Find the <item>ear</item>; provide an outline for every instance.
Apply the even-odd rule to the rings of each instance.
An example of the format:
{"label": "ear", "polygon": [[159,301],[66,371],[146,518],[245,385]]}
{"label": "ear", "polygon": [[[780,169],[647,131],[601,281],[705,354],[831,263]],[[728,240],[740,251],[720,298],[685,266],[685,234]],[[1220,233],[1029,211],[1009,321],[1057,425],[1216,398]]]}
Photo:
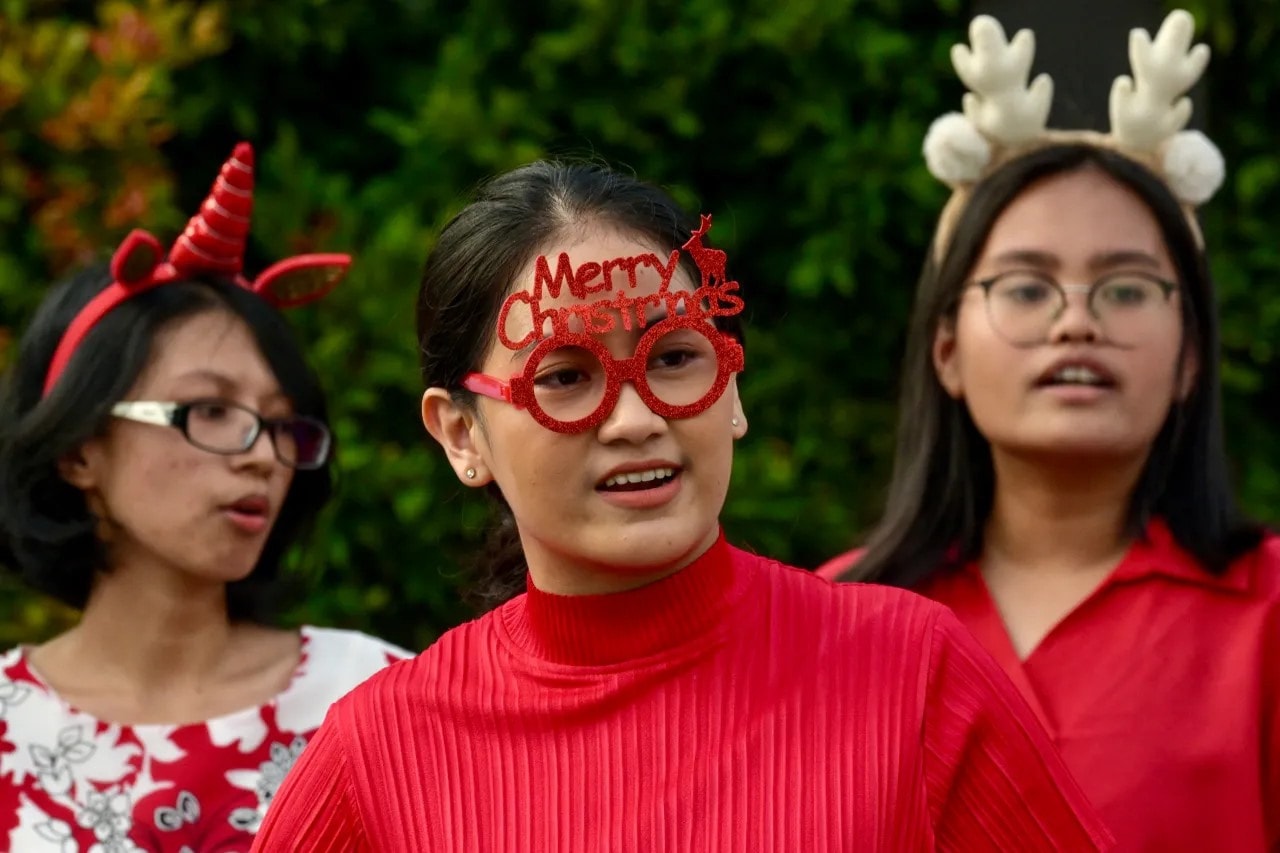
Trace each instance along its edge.
{"label": "ear", "polygon": [[83,491],[89,491],[97,487],[97,478],[94,466],[91,461],[96,455],[91,441],[66,453],[58,459],[56,467],[61,478],[68,483]]}
{"label": "ear", "polygon": [[731,423],[733,438],[737,440],[743,438],[747,432],[748,424],[739,393],[735,377],[731,378],[726,394],[731,394],[732,404],[732,419]]}
{"label": "ear", "polygon": [[[485,485],[492,481],[492,477],[480,451],[476,416],[473,411],[457,404],[446,389],[434,387],[426,390],[422,399],[422,417],[424,425],[433,438],[441,445],[457,476],[464,485],[475,487]],[[467,477],[468,470],[474,472],[473,476]]]}
{"label": "ear", "polygon": [[959,400],[963,398],[963,388],[960,376],[958,357],[957,339],[954,319],[944,319],[938,326],[934,337],[931,354],[935,372],[941,385],[952,398]]}

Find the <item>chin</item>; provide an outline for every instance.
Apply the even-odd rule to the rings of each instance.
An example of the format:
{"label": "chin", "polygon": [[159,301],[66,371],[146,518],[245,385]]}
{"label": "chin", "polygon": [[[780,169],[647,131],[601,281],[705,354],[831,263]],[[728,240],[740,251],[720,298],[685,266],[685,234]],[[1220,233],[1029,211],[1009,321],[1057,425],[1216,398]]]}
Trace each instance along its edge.
{"label": "chin", "polygon": [[245,580],[254,572],[252,566],[247,569],[242,571],[223,571],[217,572],[211,571],[200,574],[200,578],[209,582],[223,585],[227,585],[240,582]]}
{"label": "chin", "polygon": [[1043,458],[1048,461],[1081,463],[1091,461],[1114,463],[1123,462],[1147,456],[1149,443],[1135,441],[1130,437],[1098,435],[1083,436],[1078,432],[1070,434],[1038,437],[1037,440],[1014,444],[1011,448],[1017,455]]}
{"label": "chin", "polygon": [[257,566],[260,557],[257,553],[250,558],[242,554],[224,555],[223,559],[207,563],[201,566],[194,566],[189,569],[189,574],[209,582],[227,584],[244,580],[250,576]]}
{"label": "chin", "polygon": [[713,521],[708,525],[698,525],[687,519],[661,518],[601,529],[595,538],[593,561],[620,574],[646,574],[667,569],[679,564],[691,562],[712,542],[717,528]]}

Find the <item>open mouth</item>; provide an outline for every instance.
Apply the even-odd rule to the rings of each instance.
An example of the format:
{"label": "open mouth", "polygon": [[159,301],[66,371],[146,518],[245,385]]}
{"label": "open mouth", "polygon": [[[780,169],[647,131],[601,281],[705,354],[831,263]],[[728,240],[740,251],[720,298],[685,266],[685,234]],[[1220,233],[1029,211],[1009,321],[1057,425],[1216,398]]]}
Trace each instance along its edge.
{"label": "open mouth", "polygon": [[265,498],[255,497],[243,498],[225,506],[223,510],[246,521],[265,521],[269,512],[269,503]]}
{"label": "open mouth", "polygon": [[1091,366],[1075,364],[1061,366],[1042,377],[1037,383],[1037,387],[1052,387],[1075,386],[1106,388],[1115,387],[1116,383],[1114,377],[1102,370]]}
{"label": "open mouth", "polygon": [[632,492],[658,488],[672,481],[679,474],[681,469],[670,467],[661,467],[650,469],[620,473],[610,476],[596,487],[598,491],[615,492]]}

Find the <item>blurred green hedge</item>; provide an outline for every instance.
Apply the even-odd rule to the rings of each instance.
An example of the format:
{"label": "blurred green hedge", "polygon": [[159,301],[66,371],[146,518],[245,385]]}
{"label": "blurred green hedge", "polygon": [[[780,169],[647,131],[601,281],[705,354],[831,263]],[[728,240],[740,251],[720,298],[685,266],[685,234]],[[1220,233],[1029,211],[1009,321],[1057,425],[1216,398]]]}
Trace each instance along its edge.
{"label": "blurred green hedge", "polygon": [[[369,630],[418,649],[468,614],[457,594],[488,517],[483,499],[458,485],[422,431],[412,313],[418,273],[435,233],[470,187],[488,175],[546,154],[597,155],[669,187],[689,208],[716,213],[715,243],[726,249],[748,300],[748,369],[742,381],[752,431],[740,447],[725,524],[734,541],[807,567],[849,544],[878,511],[892,439],[896,375],[911,292],[943,191],[922,168],[920,144],[929,120],[960,102],[946,50],[965,31],[967,4],[910,0],[546,0],[452,3],[423,0],[251,0],[55,3],[50,0],[0,0],[0,362],[50,280],[142,225],[172,236],[199,201],[235,141],[248,138],[258,148],[259,188],[249,266],[255,271],[283,252],[320,248],[356,252],[354,273],[330,299],[293,315],[330,390],[340,448],[340,491],[316,543],[294,566],[312,591],[290,617]],[[1232,178],[1206,215],[1225,320],[1229,432],[1247,506],[1269,521],[1280,517],[1280,465],[1275,408],[1280,257],[1280,161],[1266,99],[1280,85],[1273,3],[1193,3],[1215,49],[1208,128],[1227,154]],[[0,646],[49,635],[70,616],[0,580]]]}

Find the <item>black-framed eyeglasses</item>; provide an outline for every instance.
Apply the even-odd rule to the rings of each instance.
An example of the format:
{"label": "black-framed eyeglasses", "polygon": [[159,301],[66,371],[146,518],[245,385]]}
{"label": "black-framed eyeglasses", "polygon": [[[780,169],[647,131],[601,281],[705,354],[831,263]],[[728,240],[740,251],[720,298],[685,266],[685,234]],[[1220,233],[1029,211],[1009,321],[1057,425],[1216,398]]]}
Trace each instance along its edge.
{"label": "black-framed eyeglasses", "polygon": [[308,470],[321,468],[328,459],[332,441],[329,428],[318,419],[299,415],[268,419],[249,408],[226,400],[203,399],[189,402],[133,401],[118,402],[111,410],[112,416],[141,423],[172,427],[180,430],[189,443],[203,450],[222,455],[232,455],[247,452],[265,430],[270,436],[277,459],[290,468]]}
{"label": "black-framed eyeglasses", "polygon": [[1014,270],[974,282],[984,293],[989,323],[1000,336],[1016,346],[1032,346],[1047,342],[1054,323],[1061,317],[1067,306],[1068,292],[1087,293],[1086,305],[1091,315],[1100,324],[1106,341],[1124,346],[1134,346],[1159,333],[1167,319],[1167,310],[1172,294],[1178,291],[1178,285],[1154,274],[1136,271],[1107,274],[1089,285],[1063,285],[1045,272]]}

